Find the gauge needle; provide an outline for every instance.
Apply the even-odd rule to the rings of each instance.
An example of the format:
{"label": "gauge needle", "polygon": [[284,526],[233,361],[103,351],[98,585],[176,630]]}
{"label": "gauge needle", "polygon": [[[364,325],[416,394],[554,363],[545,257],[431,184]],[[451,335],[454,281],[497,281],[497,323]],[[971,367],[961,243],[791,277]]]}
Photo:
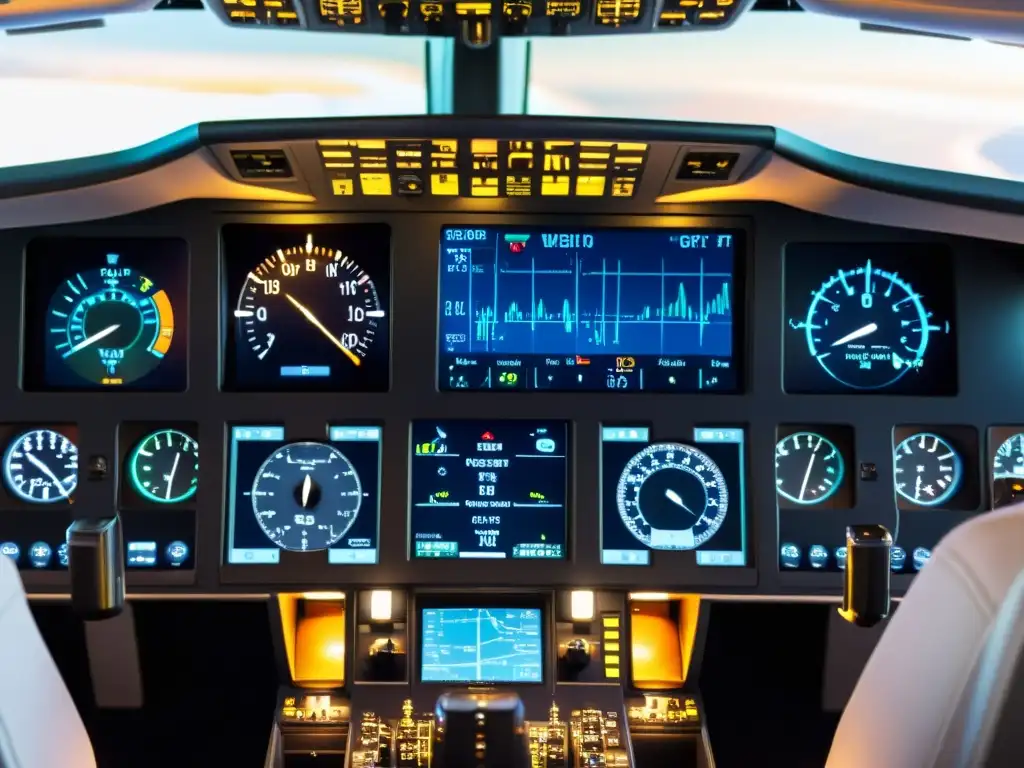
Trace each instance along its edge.
{"label": "gauge needle", "polygon": [[811,456],[806,468],[798,498],[798,499],[802,501],[807,488],[816,456],[817,447],[816,446]]}
{"label": "gauge needle", "polygon": [[180,453],[176,453],[172,467],[167,477],[167,489],[165,495],[165,499],[170,499],[173,482],[181,455]]}
{"label": "gauge needle", "polygon": [[675,504],[683,509],[693,516],[696,517],[695,513],[687,507],[680,495],[672,489],[665,489],[665,497]]}
{"label": "gauge needle", "polygon": [[62,497],[67,497],[68,493],[64,486],[61,482],[45,463],[40,460],[31,453],[24,453],[25,457],[51,480]]}
{"label": "gauge needle", "polygon": [[319,330],[337,347],[345,354],[354,365],[359,366],[361,362],[360,358],[347,348],[313,315],[311,311],[304,306],[289,294],[285,294],[286,299],[305,317],[307,321]]}
{"label": "gauge needle", "polygon": [[844,336],[832,344],[833,347],[845,344],[873,333],[878,330],[878,325],[872,322]]}
{"label": "gauge needle", "polygon": [[65,359],[83,349],[108,336],[118,330],[120,326],[119,324],[114,324],[84,339],[73,346],[66,352],[62,355]]}
{"label": "gauge needle", "polygon": [[308,503],[311,490],[312,490],[312,481],[311,477],[308,473],[304,478],[302,486],[302,507],[307,508]]}

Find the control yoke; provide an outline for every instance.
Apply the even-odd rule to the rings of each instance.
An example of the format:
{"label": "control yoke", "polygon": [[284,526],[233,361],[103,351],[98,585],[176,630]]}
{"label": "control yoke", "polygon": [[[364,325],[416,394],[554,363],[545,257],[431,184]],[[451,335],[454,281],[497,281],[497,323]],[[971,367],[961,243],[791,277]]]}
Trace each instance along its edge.
{"label": "control yoke", "polygon": [[523,704],[517,695],[502,693],[445,693],[438,699],[436,710],[437,725],[435,747],[436,765],[442,768],[476,768],[482,764],[492,768],[529,768],[530,756],[525,737],[525,721]]}
{"label": "control yoke", "polygon": [[96,519],[82,519],[74,521],[67,532],[72,607],[75,613],[84,620],[93,621],[115,617],[123,611],[125,600],[125,568],[123,540],[120,518],[116,516],[112,518]]}
{"label": "control yoke", "polygon": [[843,601],[839,613],[847,621],[860,627],[872,627],[889,616],[891,602],[890,587],[892,536],[885,527],[878,525],[855,525],[847,528],[846,539],[846,563]]}

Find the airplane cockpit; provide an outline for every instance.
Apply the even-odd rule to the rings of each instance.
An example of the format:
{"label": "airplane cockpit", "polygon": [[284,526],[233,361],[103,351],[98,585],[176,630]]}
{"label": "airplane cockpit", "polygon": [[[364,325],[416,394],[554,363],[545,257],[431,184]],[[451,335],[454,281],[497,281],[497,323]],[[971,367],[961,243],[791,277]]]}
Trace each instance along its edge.
{"label": "airplane cockpit", "polygon": [[1024,701],[1024,369],[1024,6],[999,0],[457,0],[0,0],[0,322],[0,693],[0,768],[744,768],[759,765],[841,768],[1000,768],[1024,761],[1015,704]]}

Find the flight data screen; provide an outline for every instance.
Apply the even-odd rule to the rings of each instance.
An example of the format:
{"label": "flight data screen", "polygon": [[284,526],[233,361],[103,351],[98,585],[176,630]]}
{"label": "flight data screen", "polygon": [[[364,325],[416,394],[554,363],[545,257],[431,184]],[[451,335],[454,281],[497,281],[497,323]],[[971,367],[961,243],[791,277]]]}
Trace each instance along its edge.
{"label": "flight data screen", "polygon": [[412,430],[411,491],[411,555],[416,558],[485,558],[564,559],[566,555],[566,520],[568,421],[496,420],[482,421],[413,421]]}
{"label": "flight data screen", "polygon": [[225,541],[227,564],[279,564],[282,551],[301,554],[326,550],[329,564],[376,564],[378,553],[380,453],[382,430],[379,426],[329,426],[327,440],[288,439],[282,426],[232,426],[231,431],[227,534]]}
{"label": "flight data screen", "polygon": [[739,381],[736,355],[740,322],[737,267],[743,231],[681,229],[576,229],[495,226],[486,228],[446,227],[441,232],[439,292],[439,388],[445,390],[656,391],[660,392],[735,391]]}
{"label": "flight data screen", "polygon": [[457,608],[423,608],[421,616],[421,681],[428,683],[543,683],[543,649],[542,612],[539,608],[508,608],[461,607]]}
{"label": "flight data screen", "polygon": [[24,387],[28,391],[112,390],[159,391],[184,391],[187,385],[188,247],[184,240],[169,238],[42,238],[31,241],[26,249]]}
{"label": "flight data screen", "polygon": [[744,430],[730,427],[697,427],[688,441],[655,438],[647,426],[603,426],[602,431],[602,510],[601,517],[602,563],[609,565],[650,565],[652,551],[671,552],[694,551],[697,566],[748,566],[748,552],[744,478]]}

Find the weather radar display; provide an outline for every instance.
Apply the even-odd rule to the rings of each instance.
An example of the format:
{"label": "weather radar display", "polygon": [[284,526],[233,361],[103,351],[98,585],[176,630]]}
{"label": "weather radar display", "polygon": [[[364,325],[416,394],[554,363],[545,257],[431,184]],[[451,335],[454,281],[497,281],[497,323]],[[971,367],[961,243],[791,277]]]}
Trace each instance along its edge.
{"label": "weather radar display", "polygon": [[427,683],[543,683],[543,650],[542,611],[536,608],[446,607],[442,608],[424,608],[422,612],[421,681]]}
{"label": "weather radar display", "polygon": [[389,357],[390,231],[384,224],[315,226],[233,225],[223,228],[225,271],[233,305],[227,324],[225,386],[234,391],[386,391],[389,386]]}
{"label": "weather radar display", "polygon": [[168,239],[64,239],[34,240],[27,249],[27,300],[25,386],[31,390],[129,389],[159,391],[181,391],[187,385],[185,315],[187,284],[187,247],[183,241]]}
{"label": "weather radar display", "polygon": [[473,389],[574,391],[658,391],[662,392],[735,391],[738,385],[737,332],[741,327],[738,267],[744,233],[736,230],[606,229],[559,231],[536,227],[491,227],[485,228],[447,227],[442,231],[440,249],[439,387],[444,390]]}
{"label": "weather radar display", "polygon": [[786,248],[786,292],[785,387],[789,393],[816,394],[857,391],[867,393],[945,395],[956,394],[956,356],[953,329],[954,300],[948,252],[930,246],[844,245],[797,244]]}

